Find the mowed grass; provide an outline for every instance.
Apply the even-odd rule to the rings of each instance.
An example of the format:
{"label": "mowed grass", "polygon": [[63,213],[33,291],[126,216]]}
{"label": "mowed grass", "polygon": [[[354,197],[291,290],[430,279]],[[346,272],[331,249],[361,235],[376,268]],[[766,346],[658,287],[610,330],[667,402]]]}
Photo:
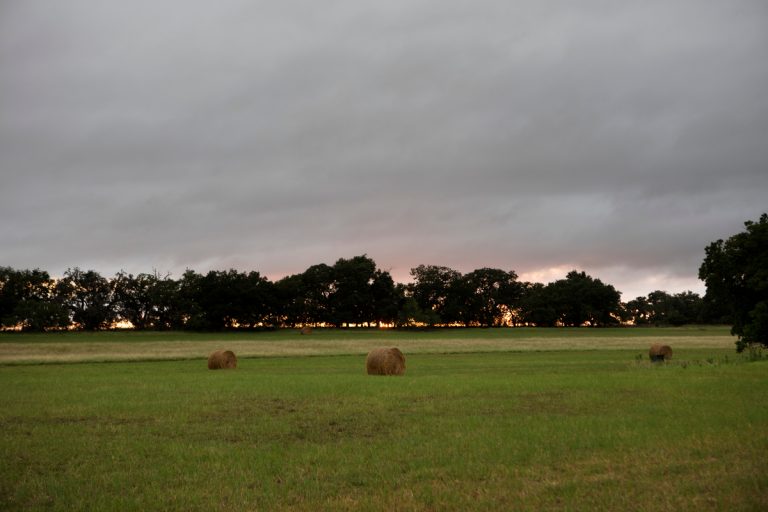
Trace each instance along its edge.
{"label": "mowed grass", "polygon": [[768,361],[747,362],[730,348],[697,347],[692,342],[676,351],[674,364],[650,365],[633,349],[506,351],[471,353],[409,353],[405,377],[365,376],[363,355],[240,358],[236,371],[207,371],[204,359],[169,361],[0,365],[0,510],[697,510],[764,510],[768,508]]}
{"label": "mowed grass", "polygon": [[735,340],[726,326],[687,326],[676,328],[552,328],[446,329],[427,331],[405,331],[382,329],[315,330],[311,336],[301,336],[297,330],[287,329],[270,332],[191,333],[181,332],[121,332],[21,334],[0,332],[0,364],[56,362],[170,360],[204,358],[211,352],[223,348],[233,350],[239,357],[263,357],[286,356],[364,354],[376,346],[396,345],[409,354],[424,353],[514,351],[592,350],[607,349],[646,350],[654,342],[668,343],[675,348],[712,348],[733,349]]}

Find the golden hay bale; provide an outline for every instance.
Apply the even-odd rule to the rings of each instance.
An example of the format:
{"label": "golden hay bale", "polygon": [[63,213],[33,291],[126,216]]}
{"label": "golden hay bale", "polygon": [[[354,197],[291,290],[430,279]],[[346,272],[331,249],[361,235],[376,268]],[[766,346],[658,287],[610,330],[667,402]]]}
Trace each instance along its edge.
{"label": "golden hay bale", "polygon": [[208,362],[208,369],[235,369],[237,365],[237,359],[234,353],[228,350],[218,350],[220,351],[215,351],[209,355]]}
{"label": "golden hay bale", "polygon": [[649,356],[651,361],[655,362],[660,361],[664,361],[672,358],[672,348],[668,345],[664,345],[657,343],[651,346],[649,352]]}
{"label": "golden hay bale", "polygon": [[366,366],[367,374],[372,375],[403,375],[405,371],[405,358],[402,352],[397,348],[377,348],[372,350],[368,355],[366,361]]}
{"label": "golden hay bale", "polygon": [[301,335],[307,335],[312,334],[312,328],[308,326],[306,326],[302,328],[300,332]]}

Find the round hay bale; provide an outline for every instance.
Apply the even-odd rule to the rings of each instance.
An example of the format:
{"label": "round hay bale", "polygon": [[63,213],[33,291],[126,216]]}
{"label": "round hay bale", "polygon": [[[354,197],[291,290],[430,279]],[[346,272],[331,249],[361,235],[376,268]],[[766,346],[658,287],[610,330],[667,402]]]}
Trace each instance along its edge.
{"label": "round hay bale", "polygon": [[391,348],[376,348],[369,352],[366,361],[366,366],[367,374],[372,375],[403,375],[405,371],[405,358],[403,354],[398,348],[393,347]]}
{"label": "round hay bale", "polygon": [[302,328],[300,332],[301,335],[308,335],[312,334],[312,328],[308,326],[306,326]]}
{"label": "round hay bale", "polygon": [[228,350],[218,350],[210,354],[208,360],[208,369],[214,370],[217,369],[235,369],[237,366],[237,359],[234,353]]}
{"label": "round hay bale", "polygon": [[664,345],[657,343],[651,346],[649,352],[649,357],[652,362],[656,362],[665,361],[671,359],[672,355],[672,348],[668,345]]}

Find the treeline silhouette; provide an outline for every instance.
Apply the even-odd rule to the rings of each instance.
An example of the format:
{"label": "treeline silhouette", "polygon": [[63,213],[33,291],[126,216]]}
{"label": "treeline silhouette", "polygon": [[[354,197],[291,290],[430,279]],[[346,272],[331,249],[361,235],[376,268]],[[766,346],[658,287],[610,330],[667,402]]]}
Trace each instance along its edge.
{"label": "treeline silhouette", "polygon": [[639,325],[674,325],[726,321],[692,291],[671,295],[661,290],[622,304],[616,288],[577,270],[550,284],[519,282],[516,272],[484,267],[465,274],[444,266],[422,265],[411,269],[412,284],[395,283],[389,272],[379,269],[370,257],[363,255],[337,261],[334,265],[316,264],[301,272],[273,282],[255,271],[210,271],[204,275],[188,269],[178,280],[156,272],[134,275],[122,271],[107,279],[94,270],[68,269],[61,279],[52,279],[47,271],[0,267],[0,325],[4,330],[43,331],[63,329],[108,330],[121,322],[138,330],[190,330],[261,329],[309,325],[341,327],[360,326],[432,327],[441,326],[607,326],[630,322]]}

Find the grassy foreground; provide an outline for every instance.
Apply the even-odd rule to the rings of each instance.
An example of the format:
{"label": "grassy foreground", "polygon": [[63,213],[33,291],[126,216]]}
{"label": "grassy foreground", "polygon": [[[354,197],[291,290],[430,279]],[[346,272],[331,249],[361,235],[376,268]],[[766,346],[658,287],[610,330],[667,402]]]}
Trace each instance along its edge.
{"label": "grassy foreground", "polygon": [[768,361],[746,362],[728,348],[700,346],[689,340],[671,364],[653,365],[636,359],[635,349],[409,354],[404,378],[364,376],[362,355],[240,358],[237,371],[208,371],[202,359],[138,362],[0,365],[0,510],[671,510],[764,510],[768,508]]}

